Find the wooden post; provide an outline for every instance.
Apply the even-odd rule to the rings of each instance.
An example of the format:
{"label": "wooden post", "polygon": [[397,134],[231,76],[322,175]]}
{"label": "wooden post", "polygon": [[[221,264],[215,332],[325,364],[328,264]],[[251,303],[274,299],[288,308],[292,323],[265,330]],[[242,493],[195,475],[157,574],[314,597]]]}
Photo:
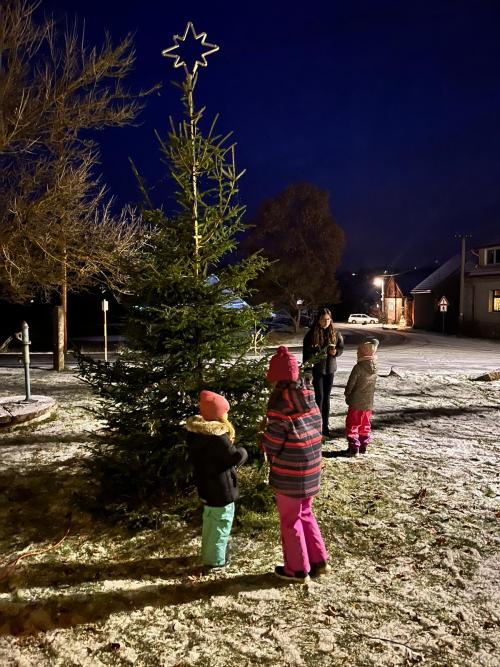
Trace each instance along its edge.
{"label": "wooden post", "polygon": [[53,323],[53,369],[57,371],[63,371],[65,367],[64,342],[65,342],[64,309],[62,306],[54,306]]}

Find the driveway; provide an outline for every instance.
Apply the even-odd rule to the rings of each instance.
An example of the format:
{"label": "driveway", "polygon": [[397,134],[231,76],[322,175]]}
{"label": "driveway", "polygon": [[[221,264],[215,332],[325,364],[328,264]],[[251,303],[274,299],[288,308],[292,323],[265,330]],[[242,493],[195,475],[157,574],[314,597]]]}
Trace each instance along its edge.
{"label": "driveway", "polygon": [[[386,329],[379,325],[350,325],[341,323],[336,325],[344,336],[346,345],[343,355],[338,360],[339,371],[348,371],[356,361],[356,346],[363,340],[370,337],[376,337],[380,342],[378,357],[379,373],[390,372],[391,368],[397,371],[427,372],[435,372],[439,374],[461,374],[472,375],[500,369],[500,341],[485,339],[450,336],[416,330]],[[290,334],[289,342],[284,341],[301,362],[301,338]]]}

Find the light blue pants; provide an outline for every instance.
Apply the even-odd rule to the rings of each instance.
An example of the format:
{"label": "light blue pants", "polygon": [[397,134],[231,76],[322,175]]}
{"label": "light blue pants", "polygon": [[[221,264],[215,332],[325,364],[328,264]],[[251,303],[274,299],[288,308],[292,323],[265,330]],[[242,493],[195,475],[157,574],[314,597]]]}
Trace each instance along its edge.
{"label": "light blue pants", "polygon": [[223,566],[226,562],[226,550],[229,539],[235,512],[235,504],[234,502],[222,507],[214,507],[205,505],[203,513],[202,546],[202,561],[204,565],[215,567]]}

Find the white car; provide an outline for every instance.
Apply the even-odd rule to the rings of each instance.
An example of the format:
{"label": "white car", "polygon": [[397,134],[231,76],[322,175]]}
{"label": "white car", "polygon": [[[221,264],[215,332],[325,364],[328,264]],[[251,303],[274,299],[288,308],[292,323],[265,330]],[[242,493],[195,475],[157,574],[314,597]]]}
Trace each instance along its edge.
{"label": "white car", "polygon": [[360,323],[361,324],[378,324],[379,320],[375,317],[364,314],[351,314],[348,318],[348,323],[356,324]]}

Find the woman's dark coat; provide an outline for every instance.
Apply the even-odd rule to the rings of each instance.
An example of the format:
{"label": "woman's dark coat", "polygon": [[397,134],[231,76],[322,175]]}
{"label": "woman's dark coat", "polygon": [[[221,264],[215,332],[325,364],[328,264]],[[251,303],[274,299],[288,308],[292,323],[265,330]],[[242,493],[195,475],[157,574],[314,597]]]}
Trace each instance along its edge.
{"label": "woman's dark coat", "polygon": [[311,367],[314,378],[321,375],[333,374],[337,369],[337,363],[336,358],[342,355],[344,348],[344,340],[342,334],[336,330],[337,341],[336,342],[336,352],[335,356],[327,355],[328,345],[321,347],[313,345],[313,332],[314,328],[310,328],[303,340],[303,363],[307,370],[308,360],[320,353],[325,356]]}

